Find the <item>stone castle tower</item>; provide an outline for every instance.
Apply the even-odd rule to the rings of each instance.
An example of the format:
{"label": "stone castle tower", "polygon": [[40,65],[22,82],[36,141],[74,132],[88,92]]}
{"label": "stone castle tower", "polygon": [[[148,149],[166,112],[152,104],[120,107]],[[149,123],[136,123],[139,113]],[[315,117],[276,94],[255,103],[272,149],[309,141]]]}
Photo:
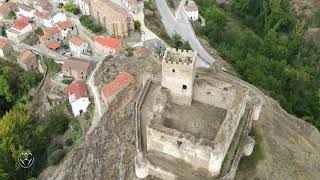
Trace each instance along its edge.
{"label": "stone castle tower", "polygon": [[184,51],[168,48],[165,52],[164,56],[162,60],[162,87],[168,88],[170,98],[172,102],[181,105],[191,105],[193,92],[193,86],[195,74],[195,69],[197,53],[192,51]]}

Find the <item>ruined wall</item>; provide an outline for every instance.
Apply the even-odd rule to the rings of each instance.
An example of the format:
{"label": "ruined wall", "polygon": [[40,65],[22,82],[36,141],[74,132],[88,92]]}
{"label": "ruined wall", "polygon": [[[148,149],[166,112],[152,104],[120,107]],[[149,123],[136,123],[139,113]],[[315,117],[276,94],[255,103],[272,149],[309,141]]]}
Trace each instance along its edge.
{"label": "ruined wall", "polygon": [[195,69],[196,53],[192,51],[185,51],[181,52],[181,50],[176,51],[175,49],[170,49],[168,48],[165,53],[164,57],[162,61],[162,87],[169,89],[169,96],[173,103],[184,105],[191,105],[192,99],[193,89],[193,85],[195,73]]}
{"label": "ruined wall", "polygon": [[235,90],[233,88],[229,88],[232,86],[230,84],[219,82],[215,82],[214,80],[214,85],[213,85],[207,81],[198,79],[196,79],[194,85],[193,100],[201,102],[207,104],[213,105],[220,108],[227,109],[231,106],[234,99],[235,94]]}
{"label": "ruined wall", "polygon": [[[181,159],[193,165],[195,168],[208,169],[211,151],[211,147],[201,143],[202,140],[196,139],[192,136],[184,134],[173,129],[170,129],[165,127],[161,127],[161,130],[156,128],[156,126],[154,130],[153,127],[147,127],[147,145],[148,151],[158,151],[172,156],[176,158]],[[167,130],[167,132],[163,131]]]}
{"label": "ruined wall", "polygon": [[221,167],[226,154],[232,141],[234,134],[235,134],[240,121],[245,111],[247,101],[248,91],[247,89],[243,87],[238,87],[240,88],[236,91],[236,95],[234,100],[226,116],[226,118],[221,126],[221,127],[214,140],[214,147],[215,147],[210,157],[209,170],[210,171],[212,176],[218,176],[220,173]]}

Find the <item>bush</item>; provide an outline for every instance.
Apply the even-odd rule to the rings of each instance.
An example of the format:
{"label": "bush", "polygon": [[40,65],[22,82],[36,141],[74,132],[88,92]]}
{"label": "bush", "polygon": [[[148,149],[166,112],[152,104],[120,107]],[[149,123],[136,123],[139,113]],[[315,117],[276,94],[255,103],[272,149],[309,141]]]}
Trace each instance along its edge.
{"label": "bush", "polygon": [[16,17],[16,15],[14,11],[12,10],[11,10],[8,15],[7,18],[8,19],[15,19]]}
{"label": "bush", "polygon": [[125,50],[127,50],[127,56],[129,57],[133,56],[133,51],[135,50],[131,47],[129,47]]}
{"label": "bush", "polygon": [[70,121],[68,117],[62,112],[60,111],[54,110],[49,113],[48,124],[47,126],[49,134],[63,134],[68,128],[69,123]]}
{"label": "bush", "polygon": [[135,20],[137,21],[134,21],[134,27],[136,31],[140,31],[141,29],[141,22],[139,20]]}
{"label": "bush", "polygon": [[51,166],[56,165],[63,159],[66,154],[65,150],[61,149],[60,149],[58,150],[57,150],[51,154],[48,158],[48,165]]}
{"label": "bush", "polygon": [[72,127],[71,133],[72,135],[72,139],[75,141],[79,140],[82,136],[82,131],[79,125],[80,124],[74,124]]}
{"label": "bush", "polygon": [[65,145],[67,146],[71,146],[74,142],[72,138],[68,138],[67,140],[66,138]]}
{"label": "bush", "polygon": [[58,150],[63,149],[63,145],[61,143],[53,142],[55,143],[51,143],[48,148],[47,151],[48,156],[49,156],[54,152]]}
{"label": "bush", "polygon": [[34,33],[40,36],[42,36],[44,34],[43,30],[39,27],[36,29],[35,29]]}
{"label": "bush", "polygon": [[102,31],[103,30],[102,26],[99,26],[101,25],[95,23],[92,17],[88,15],[82,15],[79,19],[82,26],[86,27],[88,29],[92,32],[94,33],[98,33]]}
{"label": "bush", "polygon": [[64,79],[63,81],[62,79],[62,83],[69,85],[74,81],[71,79]]}
{"label": "bush", "polygon": [[77,15],[81,12],[79,7],[75,7],[72,11],[73,14]]}

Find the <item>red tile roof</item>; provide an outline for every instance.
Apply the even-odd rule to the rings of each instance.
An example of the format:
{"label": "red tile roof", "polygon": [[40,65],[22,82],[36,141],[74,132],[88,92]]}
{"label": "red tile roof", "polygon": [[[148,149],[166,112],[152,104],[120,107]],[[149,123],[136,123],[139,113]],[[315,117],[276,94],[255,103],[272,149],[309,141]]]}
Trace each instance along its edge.
{"label": "red tile roof", "polygon": [[134,77],[130,74],[126,72],[120,72],[113,81],[105,85],[101,88],[101,93],[104,98],[109,97],[117,93],[125,87],[129,85],[134,79]]}
{"label": "red tile roof", "polygon": [[9,43],[9,42],[3,39],[0,39],[0,47],[1,49],[8,45]]}
{"label": "red tile roof", "polygon": [[48,39],[51,35],[53,35],[57,33],[60,33],[59,29],[56,27],[51,27],[44,29],[44,33],[43,35],[39,37],[40,41],[44,41]]}
{"label": "red tile roof", "polygon": [[50,43],[46,46],[50,49],[56,49],[60,47],[60,43],[56,41]]}
{"label": "red tile roof", "polygon": [[25,19],[19,19],[13,23],[12,28],[14,28],[18,30],[22,30],[23,29],[30,24],[29,22],[24,20]]}
{"label": "red tile roof", "polygon": [[116,49],[120,47],[121,43],[121,40],[120,39],[112,38],[105,37],[101,36],[99,36],[95,38],[95,42],[103,46]]}
{"label": "red tile roof", "polygon": [[17,58],[17,61],[22,64],[26,64],[27,63],[33,59],[37,58],[35,57],[37,56],[28,50],[25,50],[21,52]]}
{"label": "red tile roof", "polygon": [[72,21],[68,20],[64,21],[61,21],[57,23],[56,24],[56,25],[60,30],[65,29],[66,29],[70,28],[74,26],[74,23]]}
{"label": "red tile roof", "polygon": [[31,23],[33,21],[32,18],[26,17],[22,16],[24,17],[19,18],[19,20],[20,20]]}
{"label": "red tile roof", "polygon": [[140,57],[146,57],[147,55],[146,49],[142,47],[137,47],[134,52],[135,56]]}
{"label": "red tile roof", "polygon": [[81,72],[85,72],[86,74],[90,74],[89,73],[88,71],[91,65],[91,63],[83,59],[77,58],[73,58],[75,57],[71,58],[70,58],[64,61],[64,63],[62,67],[63,71],[65,69],[69,69]]}
{"label": "red tile roof", "polygon": [[83,97],[89,97],[88,94],[88,90],[86,85],[84,81],[82,80],[77,80],[79,81],[75,81],[70,84],[67,88],[67,92],[68,96],[73,95],[74,95],[76,99],[74,100],[76,100]]}
{"label": "red tile roof", "polygon": [[77,46],[81,46],[84,42],[80,36],[72,36],[69,41],[70,42],[75,45]]}
{"label": "red tile roof", "polygon": [[189,2],[189,3],[185,5],[185,10],[188,11],[198,11],[198,7],[195,2]]}

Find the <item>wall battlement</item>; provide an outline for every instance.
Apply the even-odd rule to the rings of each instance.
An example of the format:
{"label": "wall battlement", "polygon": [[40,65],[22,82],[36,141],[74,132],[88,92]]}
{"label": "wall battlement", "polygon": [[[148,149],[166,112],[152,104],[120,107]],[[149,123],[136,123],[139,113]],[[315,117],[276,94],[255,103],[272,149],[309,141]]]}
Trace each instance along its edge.
{"label": "wall battlement", "polygon": [[167,48],[167,49],[164,55],[163,59],[163,63],[180,65],[189,66],[193,66],[197,53],[191,50],[187,51],[188,50],[184,50],[178,49],[179,50],[172,48]]}

